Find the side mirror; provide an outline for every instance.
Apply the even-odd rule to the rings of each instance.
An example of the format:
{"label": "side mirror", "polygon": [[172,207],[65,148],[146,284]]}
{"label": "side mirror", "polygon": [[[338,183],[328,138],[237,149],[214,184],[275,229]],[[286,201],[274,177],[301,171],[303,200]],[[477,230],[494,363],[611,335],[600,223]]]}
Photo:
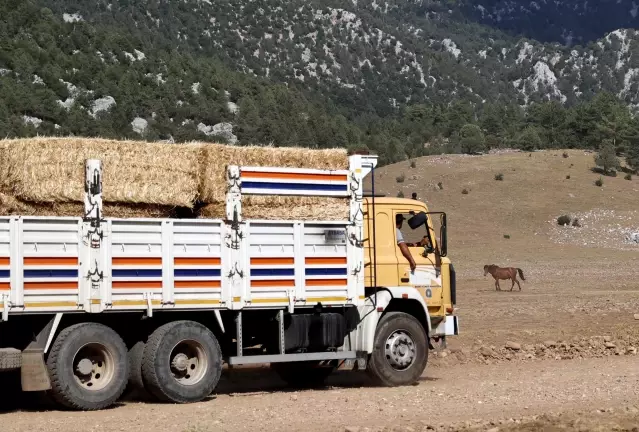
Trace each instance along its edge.
{"label": "side mirror", "polygon": [[424,212],[420,212],[410,218],[407,222],[410,228],[414,230],[420,227],[426,223],[428,218],[427,214]]}
{"label": "side mirror", "polygon": [[440,235],[440,255],[443,257],[447,256],[447,227],[446,214],[442,212],[441,216]]}

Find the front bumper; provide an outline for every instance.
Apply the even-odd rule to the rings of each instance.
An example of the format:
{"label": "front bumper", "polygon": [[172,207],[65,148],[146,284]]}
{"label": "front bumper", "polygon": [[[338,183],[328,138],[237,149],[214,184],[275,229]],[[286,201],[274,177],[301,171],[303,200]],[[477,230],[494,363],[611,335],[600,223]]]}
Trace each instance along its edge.
{"label": "front bumper", "polygon": [[449,315],[440,321],[436,327],[432,329],[431,337],[440,336],[453,336],[459,334],[459,323],[458,316],[454,315]]}

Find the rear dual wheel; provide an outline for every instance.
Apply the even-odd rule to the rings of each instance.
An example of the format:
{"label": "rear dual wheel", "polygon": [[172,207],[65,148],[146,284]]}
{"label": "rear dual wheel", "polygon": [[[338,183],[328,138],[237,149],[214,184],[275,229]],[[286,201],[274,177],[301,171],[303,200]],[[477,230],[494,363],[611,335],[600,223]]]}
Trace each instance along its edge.
{"label": "rear dual wheel", "polygon": [[221,376],[222,364],[222,353],[217,339],[209,329],[198,323],[190,321],[175,321],[161,326],[150,335],[144,349],[141,361],[141,375],[144,388],[156,398],[162,401],[178,403],[197,402],[209,396],[217,385]]}
{"label": "rear dual wheel", "polygon": [[126,346],[120,336],[112,329],[104,325],[96,323],[81,323],[64,328],[52,344],[47,363],[52,386],[51,395],[56,402],[68,408],[82,410],[98,410],[113,405],[125,390],[129,374]]}

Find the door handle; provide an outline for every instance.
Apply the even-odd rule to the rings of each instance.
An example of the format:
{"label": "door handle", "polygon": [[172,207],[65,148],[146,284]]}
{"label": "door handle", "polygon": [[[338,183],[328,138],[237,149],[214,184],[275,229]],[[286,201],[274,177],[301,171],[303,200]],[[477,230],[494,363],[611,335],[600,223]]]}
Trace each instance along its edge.
{"label": "door handle", "polygon": [[400,279],[402,283],[407,283],[409,282],[409,278],[402,278]]}

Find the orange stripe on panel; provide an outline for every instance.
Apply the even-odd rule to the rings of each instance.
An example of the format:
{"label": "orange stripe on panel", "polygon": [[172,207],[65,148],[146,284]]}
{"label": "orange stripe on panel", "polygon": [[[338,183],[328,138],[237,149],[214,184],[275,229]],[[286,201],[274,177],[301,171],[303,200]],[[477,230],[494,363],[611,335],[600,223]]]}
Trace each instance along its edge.
{"label": "orange stripe on panel", "polygon": [[162,258],[146,257],[112,257],[112,265],[162,265]]}
{"label": "orange stripe on panel", "polygon": [[73,266],[78,265],[78,257],[24,257],[24,265],[37,265],[41,266],[52,265],[58,265]]}
{"label": "orange stripe on panel", "polygon": [[0,257],[0,265],[2,266],[6,266],[10,265],[10,258],[8,257]]}
{"label": "orange stripe on panel", "polygon": [[78,289],[78,282],[51,282],[24,282],[24,290],[47,290],[70,289]]}
{"label": "orange stripe on panel", "polygon": [[251,288],[268,287],[295,287],[295,280],[252,280],[251,283]]}
{"label": "orange stripe on panel", "polygon": [[250,264],[252,265],[294,265],[294,258],[251,258]]}
{"label": "orange stripe on panel", "polygon": [[327,257],[325,258],[306,258],[305,263],[308,265],[346,265],[347,261],[346,257]]}
{"label": "orange stripe on panel", "polygon": [[210,265],[212,266],[221,264],[221,259],[216,257],[210,258],[197,258],[179,257],[175,257],[174,260],[174,265]]}
{"label": "orange stripe on panel", "polygon": [[347,286],[347,279],[309,279],[305,281],[305,286]]}
{"label": "orange stripe on panel", "polygon": [[112,281],[112,289],[162,289],[162,281]]}
{"label": "orange stripe on panel", "polygon": [[299,180],[337,181],[348,181],[347,175],[339,174],[315,174],[309,173],[305,174],[299,173],[271,172],[262,172],[242,171],[241,176],[242,178],[251,179],[276,179]]}
{"label": "orange stripe on panel", "polygon": [[181,288],[221,288],[221,281],[175,281],[174,286],[176,289]]}
{"label": "orange stripe on panel", "polygon": [[0,291],[3,291],[10,290],[10,283],[6,282],[2,283],[0,283]]}

